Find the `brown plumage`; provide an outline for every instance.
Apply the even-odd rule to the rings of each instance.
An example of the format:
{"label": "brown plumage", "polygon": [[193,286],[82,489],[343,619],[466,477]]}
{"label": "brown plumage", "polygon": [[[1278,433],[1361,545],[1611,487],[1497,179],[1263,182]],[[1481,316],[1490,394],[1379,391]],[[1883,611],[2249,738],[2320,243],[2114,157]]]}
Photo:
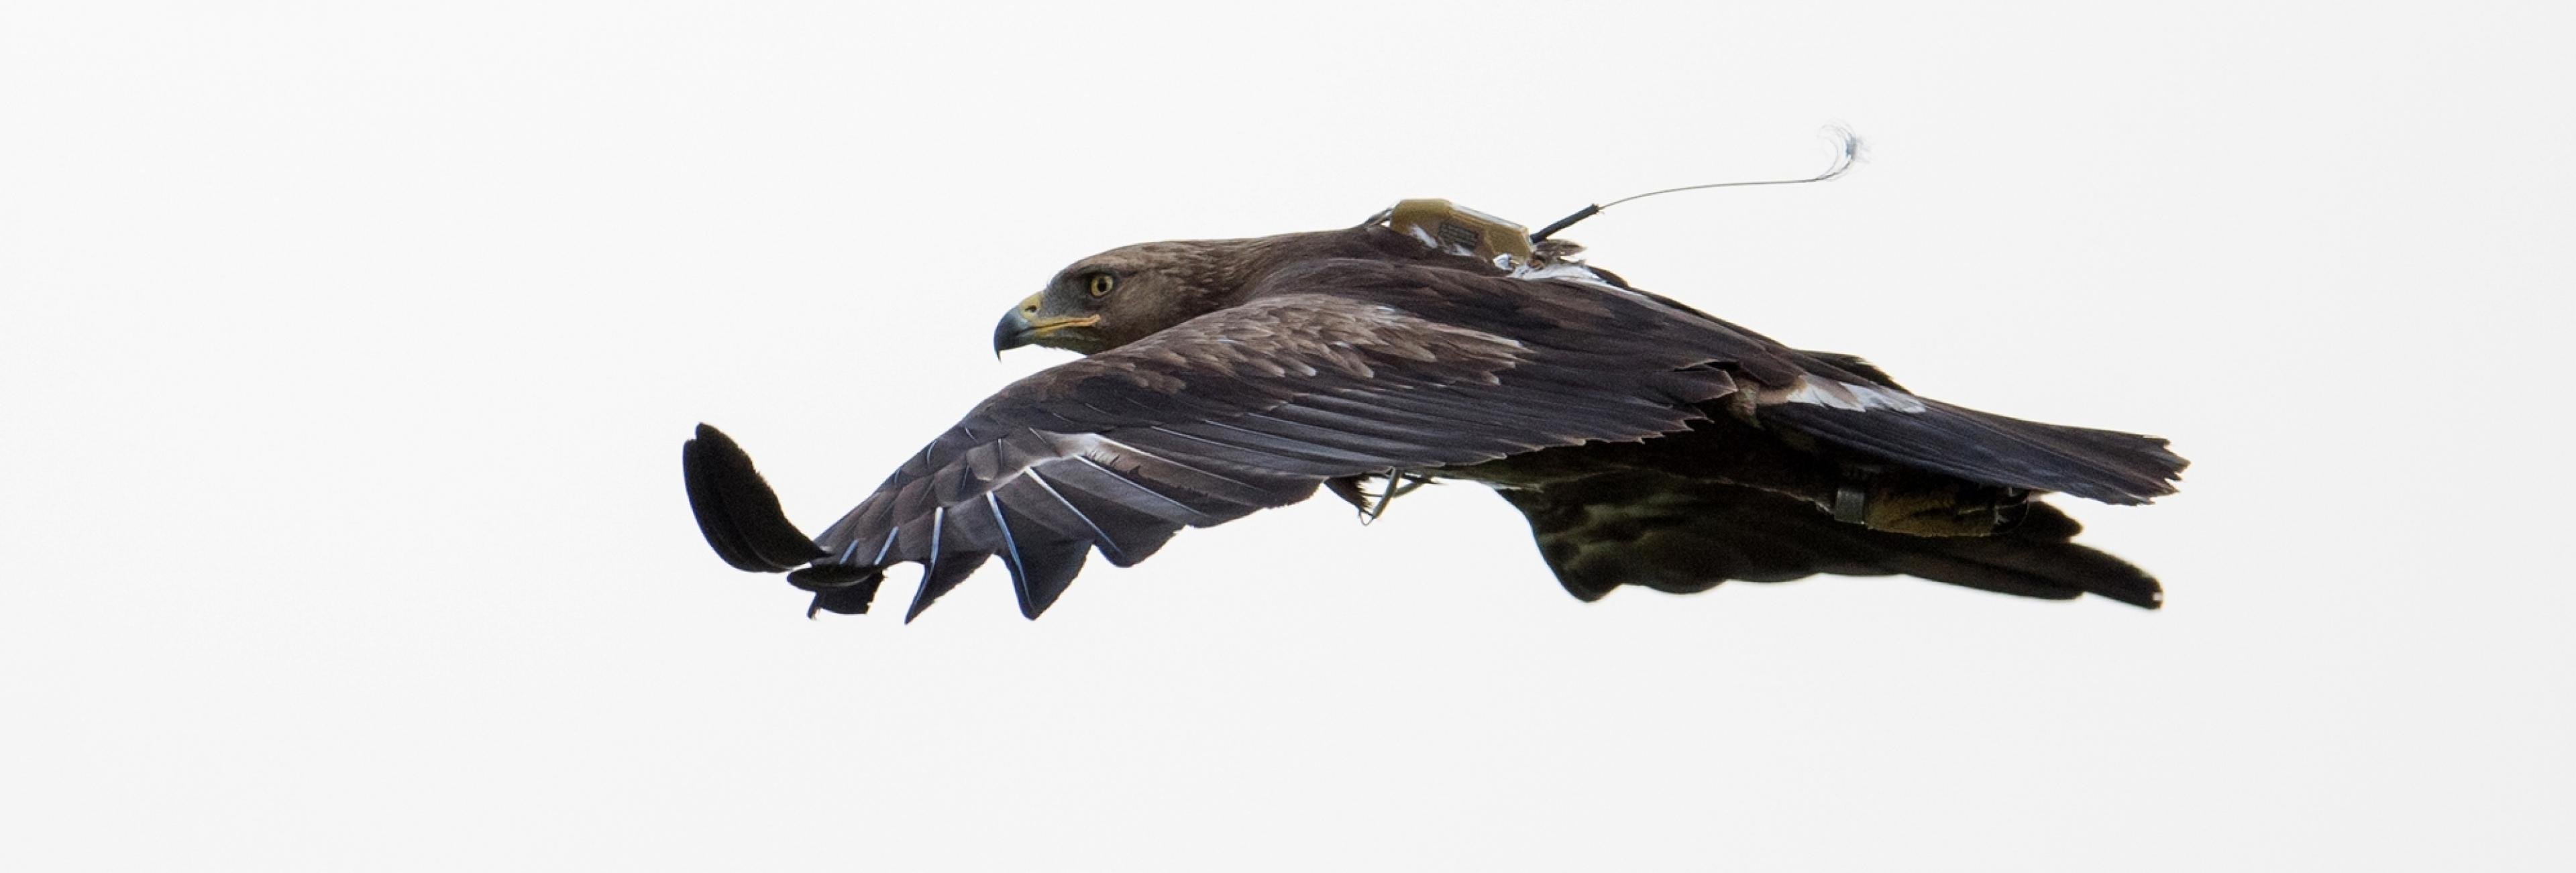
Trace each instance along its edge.
{"label": "brown plumage", "polygon": [[1857,357],[1798,351],[1570,260],[1571,246],[1542,246],[1531,263],[1489,261],[1374,221],[1351,229],[1247,239],[1131,245],[1076,262],[1002,318],[994,347],[1045,344],[1088,354],[1005,387],[903,465],[865,500],[811,541],[794,529],[740,447],[704,424],[683,453],[691,501],[711,546],[738,569],[781,573],[815,595],[811,611],[865,612],[888,565],[909,560],[927,567],[908,619],[997,555],[1011,574],[1024,614],[1034,619],[1064,592],[1092,551],[1123,567],[1147,558],[1182,527],[1214,525],[1310,497],[1321,484],[1366,509],[1365,480],[1399,474],[1489,484],[1529,518],[1543,555],[1569,592],[1589,601],[1624,583],[1688,593],[1728,580],[1781,581],[1818,573],[1914,576],[1993,591],[2057,599],[2092,593],[2151,608],[2161,601],[2156,581],[2121,560],[2070,542],[2078,526],[2036,497],[2051,491],[2120,504],[2166,495],[2184,463],[2153,437],[2019,421],[1918,398]]}

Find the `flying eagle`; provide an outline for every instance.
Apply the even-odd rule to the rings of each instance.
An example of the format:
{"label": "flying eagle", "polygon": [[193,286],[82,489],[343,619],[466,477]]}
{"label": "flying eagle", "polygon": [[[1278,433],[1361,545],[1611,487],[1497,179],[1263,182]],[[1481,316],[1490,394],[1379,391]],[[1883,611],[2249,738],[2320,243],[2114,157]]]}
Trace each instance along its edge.
{"label": "flying eagle", "polygon": [[1857,356],[1796,350],[1577,261],[1578,246],[1552,240],[1533,247],[1517,228],[1439,201],[1411,201],[1353,228],[1255,238],[1129,245],[1075,262],[1003,316],[992,338],[996,352],[1035,343],[1087,355],[1007,385],[926,446],[817,538],[800,533],[740,447],[703,423],[683,450],[687,492],[706,540],[734,568],[776,573],[815,595],[808,612],[865,613],[891,564],[926,566],[908,621],[995,556],[1008,568],[1023,615],[1035,619],[1060,597],[1094,551],[1122,568],[1148,558],[1182,528],[1211,526],[1310,498],[1321,485],[1370,514],[1421,481],[1448,480],[1486,484],[1527,517],[1544,558],[1568,593],[1589,602],[1624,584],[1691,594],[1731,579],[1773,583],[1818,574],[1907,575],[1983,590],[2059,600],[2090,593],[2149,609],[2161,603],[2160,584],[2129,563],[2071,541],[2079,525],[2038,497],[2048,491],[2120,505],[2167,495],[2186,463],[2155,437],[2010,419],[1918,396]]}

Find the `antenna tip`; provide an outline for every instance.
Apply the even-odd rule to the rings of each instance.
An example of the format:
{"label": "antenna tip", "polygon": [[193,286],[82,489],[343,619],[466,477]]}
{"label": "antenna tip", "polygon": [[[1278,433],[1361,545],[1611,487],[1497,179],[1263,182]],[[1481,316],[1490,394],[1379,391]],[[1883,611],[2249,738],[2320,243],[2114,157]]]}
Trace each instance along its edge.
{"label": "antenna tip", "polygon": [[1815,178],[1819,181],[1835,178],[1848,171],[1853,164],[1864,159],[1864,142],[1847,124],[1838,121],[1827,124],[1820,130],[1820,134],[1834,141],[1837,147],[1837,156],[1834,163],[1827,171]]}

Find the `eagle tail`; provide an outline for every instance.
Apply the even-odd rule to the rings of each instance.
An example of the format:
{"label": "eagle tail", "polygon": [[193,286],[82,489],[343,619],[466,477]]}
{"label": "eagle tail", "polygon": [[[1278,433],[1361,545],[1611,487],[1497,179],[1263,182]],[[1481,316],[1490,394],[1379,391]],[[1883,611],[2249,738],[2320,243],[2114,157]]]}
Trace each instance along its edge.
{"label": "eagle tail", "polygon": [[2113,431],[2032,422],[1922,399],[1922,409],[1910,411],[1787,403],[1763,407],[1758,414],[1766,426],[1782,426],[1864,454],[1989,485],[2058,492],[2112,504],[2142,504],[2175,491],[2173,483],[2189,462],[2170,451],[2163,438]]}

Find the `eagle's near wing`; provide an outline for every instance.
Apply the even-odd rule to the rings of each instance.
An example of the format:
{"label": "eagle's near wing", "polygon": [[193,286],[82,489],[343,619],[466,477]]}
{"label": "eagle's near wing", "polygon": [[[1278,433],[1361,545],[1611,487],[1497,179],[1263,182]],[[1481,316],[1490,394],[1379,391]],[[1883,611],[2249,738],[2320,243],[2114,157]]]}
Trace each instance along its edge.
{"label": "eagle's near wing", "polygon": [[1128,345],[1042,371],[1001,390],[932,442],[815,541],[817,555],[779,534],[787,526],[739,450],[712,440],[691,449],[692,492],[720,505],[699,510],[712,544],[739,568],[776,572],[811,560],[790,579],[817,592],[815,610],[863,612],[887,565],[911,560],[927,567],[912,616],[994,556],[1010,570],[1024,614],[1035,617],[1061,594],[1094,548],[1120,567],[1142,561],[1184,526],[1208,526],[1305,499],[1329,478],[1394,470],[1470,464],[1546,447],[1650,437],[1687,428],[1699,405],[1736,390],[1724,355],[1678,340],[1697,330],[1684,317],[1586,294],[1530,295],[1522,283],[1456,271],[1339,260],[1277,276],[1250,302],[1189,321]]}
{"label": "eagle's near wing", "polygon": [[[1368,260],[1327,260],[1281,271],[1256,287],[1249,302],[1193,319],[1133,343],[1043,371],[1002,389],[902,466],[873,494],[809,544],[796,534],[740,450],[707,428],[689,450],[690,490],[711,545],[740,569],[779,572],[817,595],[812,610],[865,612],[888,565],[909,560],[927,567],[908,619],[997,555],[1010,571],[1024,615],[1035,618],[1059,597],[1094,549],[1120,567],[1145,559],[1184,526],[1209,526],[1308,498],[1325,480],[1364,474],[1472,465],[1552,447],[1641,440],[1686,430],[1726,402],[1770,423],[1780,408],[1815,406],[1860,416],[1965,416],[1970,426],[1823,429],[1818,438],[1870,456],[1994,485],[2142,499],[2170,487],[2140,482],[2157,460],[2068,464],[2040,426],[1929,404],[1869,371],[1808,355],[1680,306],[1609,284],[1530,280]],[[1826,550],[1802,572],[1929,572]],[[1824,525],[1838,524],[1806,504],[1781,500]]]}

